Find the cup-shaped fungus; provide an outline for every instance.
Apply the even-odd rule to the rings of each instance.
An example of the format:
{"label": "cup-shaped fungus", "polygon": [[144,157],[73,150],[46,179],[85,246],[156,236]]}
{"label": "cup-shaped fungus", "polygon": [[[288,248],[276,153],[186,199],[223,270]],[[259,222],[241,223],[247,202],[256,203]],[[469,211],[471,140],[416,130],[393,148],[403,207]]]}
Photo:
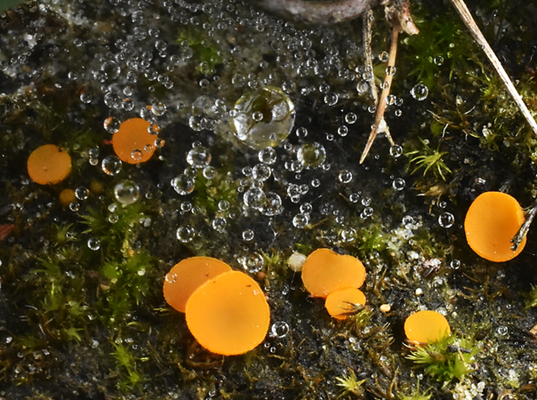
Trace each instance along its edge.
{"label": "cup-shaped fungus", "polygon": [[307,258],[302,269],[302,279],[305,287],[313,297],[321,297],[325,298],[331,293],[337,290],[361,287],[365,280],[366,273],[365,268],[360,260],[349,255],[340,255],[328,249],[322,249],[314,250]]}
{"label": "cup-shaped fungus", "polygon": [[166,276],[163,287],[163,291],[166,302],[172,307],[178,311],[185,312],[187,301],[194,291],[203,284],[208,281],[223,273],[231,271],[231,267],[227,264],[215,258],[200,256],[183,259],[171,269]]}
{"label": "cup-shaped fungus", "polygon": [[264,294],[259,285],[250,277],[241,271],[230,271],[219,275],[197,288],[186,303],[186,320],[189,330],[201,346],[214,353],[225,355],[236,355],[245,353],[253,349],[263,341],[268,331],[270,319],[270,310]]}
{"label": "cup-shaped fungus", "polygon": [[443,315],[434,311],[419,311],[409,316],[404,323],[404,330],[407,337],[408,341],[417,344],[425,344],[437,342],[451,334],[449,323]]}
{"label": "cup-shaped fungus", "polygon": [[469,245],[478,255],[488,260],[496,262],[501,262],[510,260],[517,256],[523,249],[526,242],[526,237],[522,240],[516,251],[511,250],[511,240],[518,231],[524,222],[524,213],[520,205],[516,199],[509,195],[504,193],[491,191],[482,194],[476,198],[469,208],[464,223],[466,238]]}
{"label": "cup-shaped fungus", "polygon": [[151,133],[157,131],[150,129],[152,125],[150,122],[140,118],[133,118],[125,121],[121,124],[117,132],[113,135],[112,142],[113,147],[116,154],[122,161],[131,164],[136,164],[148,161],[152,156],[156,148],[155,143],[159,136]]}
{"label": "cup-shaped fungus", "polygon": [[327,296],[325,302],[325,307],[331,316],[337,319],[343,320],[363,309],[363,306],[365,306],[366,300],[365,294],[360,290],[356,288],[350,288],[333,291]]}
{"label": "cup-shaped fungus", "polygon": [[71,171],[72,164],[70,155],[64,150],[55,145],[48,144],[39,147],[32,152],[29,157],[27,163],[27,168],[30,178],[35,182],[42,185],[51,184],[55,184],[60,182],[67,178]]}

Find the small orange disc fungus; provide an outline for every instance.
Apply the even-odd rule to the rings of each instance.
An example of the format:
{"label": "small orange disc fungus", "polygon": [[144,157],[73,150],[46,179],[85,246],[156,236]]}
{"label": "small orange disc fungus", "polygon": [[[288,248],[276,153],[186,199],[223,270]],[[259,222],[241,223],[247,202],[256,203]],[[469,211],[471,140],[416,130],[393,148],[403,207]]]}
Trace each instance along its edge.
{"label": "small orange disc fungus", "polygon": [[71,189],[67,188],[67,189],[62,190],[59,195],[59,199],[61,204],[65,207],[68,207],[69,205],[77,200],[76,198],[75,191]]}
{"label": "small orange disc fungus", "polygon": [[214,278],[220,274],[231,271],[231,267],[227,264],[217,259],[209,257],[198,256],[185,259],[178,263],[170,270],[166,276],[163,287],[163,291],[166,302],[172,307],[178,311],[185,312],[187,302],[192,293],[205,282]]}
{"label": "small orange disc fungus", "polygon": [[450,335],[451,333],[449,323],[443,315],[434,311],[419,311],[409,316],[404,323],[404,330],[408,340],[416,344],[424,344],[436,342]]}
{"label": "small orange disc fungus", "polygon": [[482,194],[476,198],[469,208],[465,220],[464,225],[467,241],[470,247],[480,256],[488,260],[496,262],[502,262],[510,260],[517,256],[523,249],[526,242],[526,237],[522,240],[516,251],[511,250],[511,240],[519,230],[525,219],[523,210],[517,200],[511,196],[504,193],[491,191]]}
{"label": "small orange disc fungus", "polygon": [[366,298],[364,293],[360,290],[356,288],[349,288],[347,289],[337,290],[330,293],[326,298],[325,303],[325,307],[331,316],[337,319],[343,320],[360,311],[366,303]]}
{"label": "small orange disc fungus", "polygon": [[214,353],[225,355],[236,355],[245,353],[253,349],[263,341],[268,331],[270,319],[270,310],[264,294],[259,285],[250,277],[241,271],[230,271],[222,274],[200,286],[190,297],[186,305],[186,320],[189,330],[201,346]]}
{"label": "small orange disc fungus", "polygon": [[60,149],[57,145],[48,144],[39,147],[32,152],[29,157],[27,163],[28,174],[33,181],[39,184],[45,185],[48,184],[55,184],[60,182],[67,178],[71,171],[72,164],[70,155],[63,149]]}
{"label": "small orange disc fungus", "polygon": [[159,136],[149,133],[151,123],[141,118],[133,118],[125,121],[121,124],[118,131],[113,135],[112,142],[113,147],[116,154],[122,161],[131,164],[136,164],[148,161],[152,156],[156,148],[155,142]]}
{"label": "small orange disc fungus", "polygon": [[318,249],[308,256],[302,268],[302,279],[305,287],[313,297],[321,297],[325,298],[331,293],[337,290],[351,288],[357,288],[361,287],[365,280],[366,273],[365,268],[360,260],[349,255],[340,255],[328,249]]}

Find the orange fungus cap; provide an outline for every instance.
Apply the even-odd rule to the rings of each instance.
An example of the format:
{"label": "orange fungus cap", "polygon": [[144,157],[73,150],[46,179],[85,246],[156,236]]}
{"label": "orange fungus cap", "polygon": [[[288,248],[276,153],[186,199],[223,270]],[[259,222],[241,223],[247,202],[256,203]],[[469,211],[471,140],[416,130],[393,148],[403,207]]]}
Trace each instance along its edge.
{"label": "orange fungus cap", "polygon": [[366,273],[365,268],[360,260],[349,255],[340,255],[328,249],[318,249],[308,256],[302,268],[302,279],[305,287],[313,297],[321,297],[325,298],[332,292],[336,290],[351,288],[358,288],[362,286],[365,280]]}
{"label": "orange fungus cap", "polygon": [[60,182],[67,178],[71,171],[72,164],[70,155],[64,150],[55,145],[48,144],[39,147],[32,152],[29,157],[27,163],[28,174],[33,181],[39,184],[45,185],[48,184],[55,184]]}
{"label": "orange fungus cap", "polygon": [[231,267],[227,264],[215,258],[200,256],[185,259],[177,264],[169,271],[164,280],[163,291],[166,302],[172,307],[178,311],[185,312],[186,304],[190,296],[198,287],[222,273],[231,271]]}
{"label": "orange fungus cap", "polygon": [[112,142],[113,147],[116,154],[122,161],[131,164],[136,164],[148,161],[153,154],[156,148],[155,142],[159,136],[149,133],[151,123],[141,118],[133,118],[125,121],[121,124],[118,131],[113,135]]}
{"label": "orange fungus cap", "polygon": [[434,311],[419,311],[409,316],[404,323],[404,331],[409,341],[418,344],[434,343],[450,335],[451,333],[449,323],[443,315]]}
{"label": "orange fungus cap", "polygon": [[526,242],[526,237],[522,240],[516,251],[511,250],[512,245],[511,240],[516,234],[524,222],[525,218],[524,213],[520,205],[516,199],[506,193],[490,191],[482,194],[476,198],[469,208],[465,219],[464,226],[467,241],[470,247],[480,256],[490,261],[501,262],[510,260],[517,256],[523,249]]}
{"label": "orange fungus cap", "polygon": [[327,296],[325,302],[325,307],[331,316],[337,319],[344,320],[354,313],[360,310],[360,306],[364,306],[366,302],[365,294],[360,290],[356,288],[349,288],[333,291]]}
{"label": "orange fungus cap", "polygon": [[230,271],[222,274],[200,286],[190,297],[186,306],[186,320],[189,330],[201,346],[214,353],[225,355],[236,355],[245,353],[253,349],[263,341],[268,331],[270,320],[270,310],[264,294],[259,285],[250,277],[241,271]]}

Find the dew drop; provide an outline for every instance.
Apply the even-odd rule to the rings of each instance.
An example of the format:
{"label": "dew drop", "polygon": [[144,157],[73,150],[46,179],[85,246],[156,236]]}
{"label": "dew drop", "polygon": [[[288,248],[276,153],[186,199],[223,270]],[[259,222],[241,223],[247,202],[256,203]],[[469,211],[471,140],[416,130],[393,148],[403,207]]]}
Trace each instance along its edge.
{"label": "dew drop", "polygon": [[455,218],[453,214],[449,212],[445,212],[441,214],[440,214],[438,218],[438,222],[441,227],[446,228],[451,228],[455,222]]}
{"label": "dew drop", "polygon": [[189,177],[184,174],[181,174],[171,180],[171,185],[174,189],[179,195],[187,195],[193,192],[195,187],[195,180]]}
{"label": "dew drop", "polygon": [[118,174],[121,170],[122,165],[122,161],[117,157],[113,155],[109,155],[102,160],[101,166],[103,171],[108,175],[113,176]]}
{"label": "dew drop", "polygon": [[90,250],[96,251],[100,249],[100,240],[97,238],[89,238],[87,242],[87,245]]}
{"label": "dew drop", "polygon": [[114,196],[118,202],[125,206],[135,203],[140,197],[140,193],[138,185],[133,181],[129,180],[125,180],[117,184],[114,189]]}
{"label": "dew drop", "polygon": [[176,236],[179,241],[183,243],[188,243],[192,241],[194,237],[195,233],[194,229],[191,226],[187,225],[186,226],[182,226],[177,229]]}
{"label": "dew drop", "polygon": [[411,89],[411,94],[413,98],[419,101],[422,101],[426,99],[428,95],[429,91],[427,86],[421,83],[416,85]]}
{"label": "dew drop", "polygon": [[400,191],[404,189],[406,185],[406,183],[404,179],[402,178],[397,178],[393,180],[392,185],[393,189]]}

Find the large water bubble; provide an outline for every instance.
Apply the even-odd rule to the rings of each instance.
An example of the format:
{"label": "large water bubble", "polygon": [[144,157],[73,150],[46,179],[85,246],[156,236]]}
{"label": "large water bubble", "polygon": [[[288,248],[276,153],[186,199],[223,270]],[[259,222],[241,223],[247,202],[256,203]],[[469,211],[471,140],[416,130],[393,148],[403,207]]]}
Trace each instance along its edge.
{"label": "large water bubble", "polygon": [[235,104],[235,112],[232,119],[232,125],[236,137],[252,148],[260,150],[266,147],[270,147],[278,145],[287,138],[294,125],[295,117],[295,108],[293,103],[290,99],[281,89],[270,86],[243,95]]}

